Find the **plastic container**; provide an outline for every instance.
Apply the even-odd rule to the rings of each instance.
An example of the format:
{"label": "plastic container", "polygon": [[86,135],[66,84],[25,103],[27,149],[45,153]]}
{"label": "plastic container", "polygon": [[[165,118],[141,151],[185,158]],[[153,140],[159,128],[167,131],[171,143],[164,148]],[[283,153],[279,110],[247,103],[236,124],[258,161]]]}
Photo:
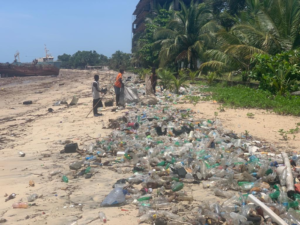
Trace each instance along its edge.
{"label": "plastic container", "polygon": [[170,187],[172,187],[172,191],[175,192],[180,191],[182,188],[183,190],[184,184],[180,182],[176,182]]}
{"label": "plastic container", "polygon": [[104,212],[100,212],[99,215],[100,221],[102,221],[104,223],[108,222],[107,221],[106,216]]}
{"label": "plastic container", "polygon": [[29,196],[28,196],[27,200],[29,201],[27,202],[32,202],[36,200],[38,197],[38,195],[37,194],[33,194]]}
{"label": "plastic container", "polygon": [[117,206],[125,202],[126,200],[124,192],[122,188],[116,188],[110,192],[108,196],[104,199],[100,206],[102,207],[109,206]]}
{"label": "plastic container", "polygon": [[29,207],[28,203],[22,202],[18,202],[20,203],[15,203],[11,206],[15,209],[18,208],[27,209]]}
{"label": "plastic container", "polygon": [[62,178],[62,181],[66,183],[68,183],[69,182],[68,177],[64,175]]}
{"label": "plastic container", "polygon": [[146,195],[144,196],[143,196],[137,199],[139,202],[151,200],[149,199],[152,199],[152,195]]}

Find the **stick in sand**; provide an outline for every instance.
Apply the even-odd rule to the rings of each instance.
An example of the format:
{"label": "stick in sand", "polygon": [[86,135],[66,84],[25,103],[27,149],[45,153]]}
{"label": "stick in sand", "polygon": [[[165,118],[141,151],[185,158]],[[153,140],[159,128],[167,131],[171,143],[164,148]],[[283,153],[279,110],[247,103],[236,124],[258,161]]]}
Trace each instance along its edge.
{"label": "stick in sand", "polygon": [[[102,98],[101,97],[97,103],[87,115],[86,118],[87,118],[94,109],[97,105],[98,106],[99,103],[105,95],[105,93]],[[104,109],[106,109],[105,106],[105,102],[103,103]]]}

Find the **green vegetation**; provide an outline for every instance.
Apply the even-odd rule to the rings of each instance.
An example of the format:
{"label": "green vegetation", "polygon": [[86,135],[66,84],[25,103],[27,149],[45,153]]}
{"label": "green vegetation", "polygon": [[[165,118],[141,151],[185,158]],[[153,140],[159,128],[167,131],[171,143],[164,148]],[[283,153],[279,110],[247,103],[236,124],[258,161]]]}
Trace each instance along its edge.
{"label": "green vegetation", "polygon": [[274,95],[268,91],[257,89],[252,89],[248,87],[243,86],[231,87],[227,87],[216,86],[204,90],[207,91],[211,91],[213,96],[204,98],[207,100],[215,100],[221,103],[225,106],[245,108],[253,108],[271,110],[276,113],[283,115],[291,115],[300,116],[300,97],[296,96],[292,96],[288,94],[285,96],[279,95]]}
{"label": "green vegetation", "polygon": [[267,90],[273,93],[273,94],[277,93],[283,95],[289,91],[294,91],[298,90],[298,85],[297,83],[300,79],[300,51],[289,51],[287,52],[280,53],[273,56],[264,54],[255,55],[253,59],[254,67],[251,72],[250,78],[260,81],[260,89]]}
{"label": "green vegetation", "polygon": [[245,133],[244,133],[247,140],[250,135],[249,131],[247,130],[245,130]]}
{"label": "green vegetation", "polygon": [[292,134],[293,136],[293,140],[294,140],[296,136],[294,134],[298,133],[300,129],[299,126],[300,124],[298,123],[297,122],[296,127],[297,128],[291,129],[288,131],[283,130],[285,129],[281,129],[277,132],[279,132],[279,135],[281,135],[284,141],[285,140],[287,141],[289,139],[288,134]]}
{"label": "green vegetation", "polygon": [[122,69],[129,70],[131,66],[131,54],[122,52],[123,51],[117,51],[111,56],[113,57],[109,58],[108,64],[110,69],[117,70]]}
{"label": "green vegetation", "polygon": [[159,69],[157,73],[159,81],[159,85],[164,89],[169,89],[170,85],[170,80],[172,79],[173,75],[173,73],[167,70],[161,69]]}
{"label": "green vegetation", "polygon": [[221,106],[216,109],[219,109],[220,112],[225,112],[225,108],[224,105],[219,105]]}
{"label": "green vegetation", "polygon": [[184,100],[190,101],[188,102],[192,103],[195,107],[197,104],[201,99],[201,97],[199,96],[186,96],[185,95]]}
{"label": "green vegetation", "polygon": [[253,119],[254,118],[255,114],[251,113],[247,113],[247,117]]}
{"label": "green vegetation", "polygon": [[[153,66],[168,70],[177,77],[183,69],[189,70],[187,79],[194,83],[199,75],[204,76],[210,86],[218,77],[230,80],[247,82],[254,81],[259,83],[259,88],[270,92],[275,95],[285,95],[289,92],[298,90],[298,81],[300,77],[299,63],[300,31],[300,0],[279,0],[275,1],[267,0],[205,0],[200,3],[192,0],[188,5],[180,1],[181,11],[173,11],[171,7],[166,5],[162,7],[158,4],[147,20],[145,31],[134,35],[135,48],[132,57],[132,61],[135,66],[147,68]],[[169,80],[174,83],[175,79],[169,76]]]}
{"label": "green vegetation", "polygon": [[131,54],[120,52],[122,51],[117,51],[113,54],[111,58],[107,58],[109,57],[99,54],[95,51],[79,51],[72,55],[65,54],[61,55],[58,56],[58,60],[62,62],[62,68],[71,69],[83,69],[87,67],[85,66],[109,66],[111,70],[112,69],[116,70],[123,69],[130,69],[131,67]]}
{"label": "green vegetation", "polygon": [[107,65],[108,61],[107,57],[101,54],[99,54],[95,51],[79,51],[72,55],[65,54],[61,55],[58,56],[58,60],[62,62],[62,68],[75,69],[83,69],[87,66],[100,66]]}
{"label": "green vegetation", "polygon": [[165,27],[168,22],[170,21],[170,17],[173,12],[163,8],[158,4],[155,12],[156,16],[154,17],[152,16],[147,19],[146,28],[144,32],[138,34],[133,37],[133,41],[137,41],[137,48],[133,49],[133,53],[132,62],[135,66],[137,65],[146,68],[155,66],[157,69],[159,65],[159,57],[158,59],[160,49],[159,48],[154,37],[154,33],[159,29]]}

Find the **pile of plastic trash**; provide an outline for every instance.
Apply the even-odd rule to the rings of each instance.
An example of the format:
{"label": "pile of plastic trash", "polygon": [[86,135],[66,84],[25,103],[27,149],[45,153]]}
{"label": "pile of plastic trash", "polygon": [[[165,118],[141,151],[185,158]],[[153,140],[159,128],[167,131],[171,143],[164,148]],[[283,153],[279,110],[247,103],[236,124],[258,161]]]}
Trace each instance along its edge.
{"label": "pile of plastic trash", "polygon": [[[142,107],[139,103],[130,105],[130,110],[114,122],[120,126],[109,136],[89,147],[88,154],[84,163],[89,169],[91,165],[107,166],[117,172],[128,175],[126,179],[117,180],[109,195],[103,201],[100,207],[117,206],[124,204],[135,204],[138,208],[139,223],[172,224],[218,224],[222,223],[233,224],[300,224],[300,213],[299,208],[300,196],[297,181],[299,160],[297,154],[291,155],[278,153],[274,147],[263,142],[254,140],[249,134],[236,134],[229,130],[224,129],[220,120],[200,120],[197,112],[190,110],[178,110],[163,101],[161,96],[160,104]],[[224,202],[207,202],[195,201],[191,193],[186,190],[186,186],[202,185],[203,191],[210,191],[219,197],[224,198]],[[101,158],[101,164],[97,159]]]}

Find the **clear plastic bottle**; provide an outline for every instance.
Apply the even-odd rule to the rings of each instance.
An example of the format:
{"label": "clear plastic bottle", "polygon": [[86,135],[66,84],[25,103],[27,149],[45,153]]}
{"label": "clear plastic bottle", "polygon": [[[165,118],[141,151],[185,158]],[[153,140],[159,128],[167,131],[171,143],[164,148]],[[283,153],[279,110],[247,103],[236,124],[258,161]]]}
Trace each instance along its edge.
{"label": "clear plastic bottle", "polygon": [[32,202],[36,200],[38,197],[38,195],[37,194],[33,194],[29,196],[28,196],[27,200],[29,201],[27,202]]}
{"label": "clear plastic bottle", "polygon": [[232,212],[231,211],[230,216],[233,220],[233,224],[235,225],[239,225],[241,221],[242,224],[243,223],[247,221],[247,218],[246,217],[241,215],[237,213]]}
{"label": "clear plastic bottle", "polygon": [[107,221],[107,220],[106,216],[104,212],[100,212],[99,215],[100,220],[104,223],[108,222]]}
{"label": "clear plastic bottle", "polygon": [[50,176],[54,176],[62,172],[60,171],[62,170],[55,170],[51,172],[50,171]]}

